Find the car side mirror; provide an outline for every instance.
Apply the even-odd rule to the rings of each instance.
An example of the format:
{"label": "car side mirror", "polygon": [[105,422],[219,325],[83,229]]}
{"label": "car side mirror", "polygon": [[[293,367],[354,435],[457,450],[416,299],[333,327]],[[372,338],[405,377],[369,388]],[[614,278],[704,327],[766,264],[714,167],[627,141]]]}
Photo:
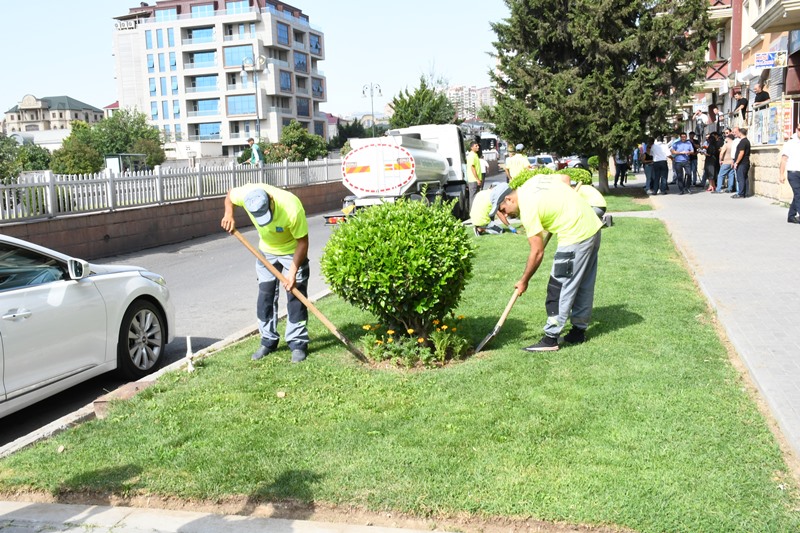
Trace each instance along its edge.
{"label": "car side mirror", "polygon": [[90,274],[90,270],[89,263],[83,260],[77,259],[68,259],[68,267],[69,275],[72,280],[77,280],[82,279],[86,277]]}

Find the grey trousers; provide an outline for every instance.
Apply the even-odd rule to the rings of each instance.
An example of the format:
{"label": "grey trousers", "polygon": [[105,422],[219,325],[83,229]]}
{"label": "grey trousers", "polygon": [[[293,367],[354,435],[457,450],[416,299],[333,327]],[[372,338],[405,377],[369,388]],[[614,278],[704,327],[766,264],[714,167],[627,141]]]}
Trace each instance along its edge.
{"label": "grey trousers", "polygon": [[[280,284],[277,279],[261,262],[256,260],[256,270],[259,286],[257,305],[258,328],[261,335],[261,344],[270,349],[275,349],[279,341],[279,336],[277,332],[279,288]],[[308,311],[302,302],[292,293],[287,293],[287,317],[285,333],[285,340],[290,349],[300,349],[305,351],[309,340],[307,327]],[[270,264],[283,274],[289,270],[293,261],[293,255],[278,256],[261,252]],[[298,270],[296,276],[296,286],[300,293],[307,297],[307,293],[309,274],[309,263],[307,260]]]}
{"label": "grey trousers", "polygon": [[601,233],[599,229],[595,235],[579,243],[558,247],[555,254],[548,287],[545,305],[548,317],[544,330],[546,335],[557,338],[569,319],[574,327],[584,330],[588,328],[591,316],[598,265],[598,257],[601,240]]}

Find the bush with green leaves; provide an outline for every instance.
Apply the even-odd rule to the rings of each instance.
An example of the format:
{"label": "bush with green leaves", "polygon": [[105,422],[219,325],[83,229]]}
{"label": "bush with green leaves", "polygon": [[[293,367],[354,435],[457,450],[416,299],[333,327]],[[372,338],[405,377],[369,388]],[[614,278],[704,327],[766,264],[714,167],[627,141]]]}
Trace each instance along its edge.
{"label": "bush with green leaves", "polygon": [[599,168],[599,157],[595,155],[588,158],[587,162],[591,171],[593,172],[597,172]]}
{"label": "bush with green leaves", "polygon": [[546,167],[538,167],[540,168],[526,169],[522,170],[516,177],[509,182],[509,188],[515,189],[519,187],[531,178],[536,175],[545,174],[552,174],[557,173],[552,170]]}
{"label": "bush with green leaves", "polygon": [[395,202],[382,204],[359,210],[333,232],[325,247],[321,261],[321,271],[332,291],[348,302],[375,315],[381,323],[403,332],[413,331],[416,338],[426,338],[435,327],[434,323],[451,313],[458,303],[472,271],[475,244],[461,223],[451,213],[453,205],[438,200],[428,206],[426,202],[400,199]]}
{"label": "bush with green leaves", "polygon": [[592,176],[590,172],[586,170],[579,168],[564,168],[566,169],[559,170],[558,173],[568,175],[573,182],[586,184],[591,185],[592,183]]}

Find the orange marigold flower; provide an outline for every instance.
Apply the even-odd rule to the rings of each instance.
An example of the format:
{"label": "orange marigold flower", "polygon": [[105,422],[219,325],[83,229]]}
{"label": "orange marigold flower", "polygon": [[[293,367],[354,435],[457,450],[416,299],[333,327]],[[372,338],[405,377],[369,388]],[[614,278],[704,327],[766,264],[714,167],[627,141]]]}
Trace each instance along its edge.
{"label": "orange marigold flower", "polygon": [[375,343],[377,345],[382,345],[383,343],[384,342],[380,340],[376,340]]}
{"label": "orange marigold flower", "polygon": [[392,335],[396,332],[395,331],[390,329],[391,330],[387,330],[387,334]]}
{"label": "orange marigold flower", "polygon": [[459,320],[463,320],[465,317],[464,315],[460,315],[456,318]]}
{"label": "orange marigold flower", "polygon": [[426,340],[424,338],[420,337],[417,340],[418,343],[422,343]]}
{"label": "orange marigold flower", "polygon": [[445,325],[442,325],[441,329],[443,330],[443,331],[448,329],[448,327],[445,323]]}
{"label": "orange marigold flower", "polygon": [[366,324],[362,326],[362,329],[369,331],[371,328],[372,327],[368,324]]}
{"label": "orange marigold flower", "polygon": [[393,338],[391,337],[390,336],[387,340],[387,343],[391,343],[393,342]]}
{"label": "orange marigold flower", "polygon": [[411,335],[414,333],[414,330],[410,328],[408,330],[407,328],[407,332],[410,336]]}
{"label": "orange marigold flower", "polygon": [[457,331],[457,328],[453,327],[454,328],[451,328],[452,333],[453,332]]}
{"label": "orange marigold flower", "polygon": [[434,319],[432,323],[434,324],[432,325],[437,325],[441,322],[437,319]]}

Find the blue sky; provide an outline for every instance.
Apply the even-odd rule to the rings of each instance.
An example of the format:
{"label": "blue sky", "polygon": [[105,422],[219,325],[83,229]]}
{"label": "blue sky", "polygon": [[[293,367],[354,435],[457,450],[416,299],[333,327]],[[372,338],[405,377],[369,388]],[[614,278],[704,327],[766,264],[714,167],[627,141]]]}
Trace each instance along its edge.
{"label": "blue sky", "polygon": [[[420,76],[433,73],[455,85],[487,86],[494,60],[488,56],[494,36],[488,23],[508,17],[508,10],[502,0],[469,0],[457,2],[450,0],[404,0],[400,3],[371,0],[295,0],[288,3],[308,14],[312,24],[325,32],[326,58],[319,66],[328,79],[328,102],[321,107],[325,111],[341,115],[370,112],[370,99],[362,97],[362,87],[369,83],[380,84],[383,96],[373,98],[376,114],[402,89],[416,87]],[[4,3],[0,26],[6,49],[2,61],[4,79],[0,87],[0,106],[4,111],[14,106],[28,93],[38,97],[66,95],[101,108],[117,100],[112,49],[113,17],[126,13],[140,2],[125,0],[27,0]]]}

